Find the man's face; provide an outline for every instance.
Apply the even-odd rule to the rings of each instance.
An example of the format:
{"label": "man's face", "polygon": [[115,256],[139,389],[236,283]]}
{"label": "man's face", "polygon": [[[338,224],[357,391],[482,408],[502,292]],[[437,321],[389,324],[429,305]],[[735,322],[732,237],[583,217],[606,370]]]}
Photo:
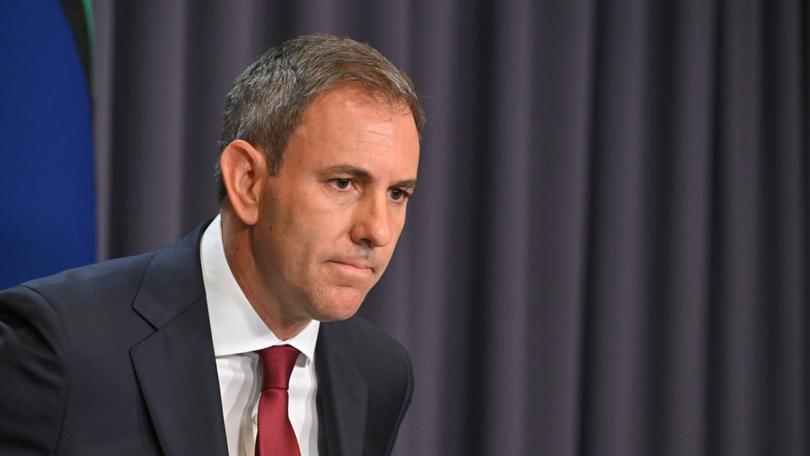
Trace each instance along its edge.
{"label": "man's face", "polygon": [[419,154],[419,140],[413,117],[407,107],[379,104],[357,88],[343,87],[321,94],[307,109],[300,124],[290,137],[279,174],[270,177],[263,191],[258,221],[251,242],[258,268],[279,306],[289,318],[328,321],[348,318],[356,312],[368,292],[377,282],[388,265],[405,222],[407,202],[415,184]]}

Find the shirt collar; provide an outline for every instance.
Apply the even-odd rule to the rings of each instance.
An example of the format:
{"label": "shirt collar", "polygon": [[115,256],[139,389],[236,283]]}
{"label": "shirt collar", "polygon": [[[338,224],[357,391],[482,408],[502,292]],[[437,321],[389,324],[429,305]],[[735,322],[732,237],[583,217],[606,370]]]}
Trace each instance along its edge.
{"label": "shirt collar", "polygon": [[202,237],[200,248],[201,266],[211,328],[215,357],[251,352],[275,345],[291,345],[304,354],[308,363],[313,362],[320,321],[313,320],[297,335],[285,341],[280,340],[264,323],[254,310],[239,286],[228,265],[224,250],[221,229],[221,217],[219,214],[207,227]]}

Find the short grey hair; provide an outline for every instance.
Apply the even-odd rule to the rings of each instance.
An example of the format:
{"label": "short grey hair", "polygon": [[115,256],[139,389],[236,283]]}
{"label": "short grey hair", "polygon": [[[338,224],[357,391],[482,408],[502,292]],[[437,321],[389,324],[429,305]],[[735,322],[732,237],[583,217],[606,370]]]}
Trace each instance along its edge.
{"label": "short grey hair", "polygon": [[[284,151],[290,136],[300,123],[305,112],[317,95],[345,85],[356,85],[374,99],[394,106],[401,105],[410,109],[419,133],[424,125],[425,116],[411,79],[371,46],[345,37],[317,34],[297,37],[268,50],[247,68],[236,80],[226,99],[223,120],[223,128],[219,145],[222,152],[233,140],[242,139],[265,152],[271,174],[277,174],[281,167]],[[218,196],[220,200],[227,196],[218,161],[214,170]]]}

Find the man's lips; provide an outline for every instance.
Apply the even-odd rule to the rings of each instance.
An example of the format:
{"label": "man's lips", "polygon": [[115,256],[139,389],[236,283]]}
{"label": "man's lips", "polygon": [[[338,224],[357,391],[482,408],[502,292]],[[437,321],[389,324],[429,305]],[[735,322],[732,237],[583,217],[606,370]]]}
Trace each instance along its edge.
{"label": "man's lips", "polygon": [[330,262],[354,271],[364,273],[368,272],[373,273],[375,269],[374,265],[368,261],[347,259],[333,259],[328,261]]}

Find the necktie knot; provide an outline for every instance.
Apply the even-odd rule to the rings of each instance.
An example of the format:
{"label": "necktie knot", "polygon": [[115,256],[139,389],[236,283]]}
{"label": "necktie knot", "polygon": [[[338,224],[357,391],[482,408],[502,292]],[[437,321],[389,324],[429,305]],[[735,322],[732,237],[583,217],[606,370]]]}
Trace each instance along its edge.
{"label": "necktie knot", "polygon": [[263,374],[262,391],[273,388],[287,390],[289,386],[289,380],[296,361],[298,357],[299,351],[293,347],[288,345],[274,346],[257,351],[262,359],[263,369]]}

